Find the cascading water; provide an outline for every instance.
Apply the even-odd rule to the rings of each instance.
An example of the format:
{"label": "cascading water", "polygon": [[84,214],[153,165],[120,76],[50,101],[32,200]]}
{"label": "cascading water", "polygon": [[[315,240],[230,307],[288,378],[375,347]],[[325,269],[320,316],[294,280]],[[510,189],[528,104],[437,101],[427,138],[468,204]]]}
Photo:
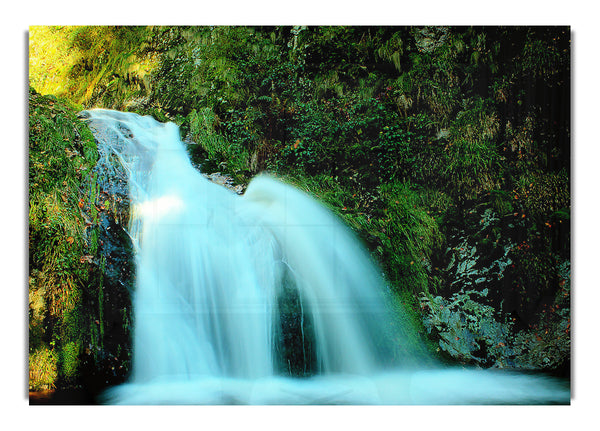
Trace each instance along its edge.
{"label": "cascading water", "polygon": [[[130,232],[136,251],[136,285],[134,299],[133,371],[129,382],[106,392],[106,402],[129,404],[337,404],[569,403],[569,390],[561,382],[536,376],[440,367],[424,350],[400,306],[393,306],[380,272],[350,231],[319,203],[298,190],[267,176],[254,178],[243,197],[207,180],[191,165],[176,125],[133,114],[99,109],[83,112],[96,138],[101,156],[115,155],[128,172],[131,204]],[[303,362],[311,361],[309,377],[290,377],[281,340],[292,337],[300,341]],[[290,334],[283,309],[291,291],[299,305],[293,310],[300,315],[300,325]]]}

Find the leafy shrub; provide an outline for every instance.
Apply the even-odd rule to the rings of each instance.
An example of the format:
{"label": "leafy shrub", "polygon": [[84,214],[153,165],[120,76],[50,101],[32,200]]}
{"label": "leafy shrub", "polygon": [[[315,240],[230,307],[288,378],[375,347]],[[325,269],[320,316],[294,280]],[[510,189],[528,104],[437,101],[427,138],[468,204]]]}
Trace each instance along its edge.
{"label": "leafy shrub", "polygon": [[492,205],[495,210],[501,217],[506,215],[512,213],[514,208],[513,204],[514,200],[513,195],[509,192],[502,190],[491,190],[490,193]]}
{"label": "leafy shrub", "polygon": [[412,117],[401,119],[398,113],[381,100],[375,99],[360,100],[335,99],[318,103],[312,102],[300,104],[294,117],[293,126],[289,128],[289,134],[293,139],[293,143],[282,148],[279,154],[278,167],[300,168],[310,174],[321,172],[349,176],[356,172],[365,184],[377,185],[382,181],[423,177],[427,174],[421,171],[414,172],[414,162],[428,140],[428,123],[421,117]]}
{"label": "leafy shrub", "polygon": [[51,98],[44,98],[35,93],[30,93],[30,122],[29,159],[31,168],[29,172],[29,217],[30,269],[41,271],[34,282],[43,282],[46,287],[36,287],[47,292],[51,301],[48,308],[52,316],[60,318],[73,308],[76,302],[81,281],[86,280],[88,275],[85,263],[81,261],[81,256],[85,255],[86,242],[84,238],[85,222],[80,212],[80,205],[83,201],[81,185],[87,178],[96,157],[95,146],[89,130],[75,119],[74,113],[65,106]]}

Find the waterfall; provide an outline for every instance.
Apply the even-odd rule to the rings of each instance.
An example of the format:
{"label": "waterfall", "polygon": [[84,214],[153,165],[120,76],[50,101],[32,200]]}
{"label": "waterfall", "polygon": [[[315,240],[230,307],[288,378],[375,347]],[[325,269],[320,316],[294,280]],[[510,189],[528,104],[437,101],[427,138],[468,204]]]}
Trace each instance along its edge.
{"label": "waterfall", "polygon": [[[129,113],[97,109],[82,112],[96,138],[101,157],[116,157],[128,174],[131,212],[129,230],[136,252],[136,282],[133,297],[134,316],[132,373],[129,382],[107,391],[105,402],[128,404],[367,404],[568,403],[570,391],[559,382],[540,376],[441,367],[426,351],[402,307],[394,302],[379,269],[350,230],[318,202],[297,189],[268,176],[254,177],[243,197],[207,180],[190,162],[176,125]],[[301,352],[286,353],[285,339],[299,340]],[[302,377],[291,372],[291,360],[304,362]],[[290,306],[300,325],[290,323]]]}

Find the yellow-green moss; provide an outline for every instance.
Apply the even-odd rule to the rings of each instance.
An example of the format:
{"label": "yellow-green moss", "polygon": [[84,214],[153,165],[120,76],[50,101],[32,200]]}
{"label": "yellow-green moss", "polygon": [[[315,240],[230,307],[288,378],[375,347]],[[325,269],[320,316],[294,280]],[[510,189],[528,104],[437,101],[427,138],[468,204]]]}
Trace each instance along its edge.
{"label": "yellow-green moss", "polygon": [[29,390],[44,390],[54,388],[58,373],[57,366],[58,359],[53,351],[47,348],[41,348],[29,354]]}

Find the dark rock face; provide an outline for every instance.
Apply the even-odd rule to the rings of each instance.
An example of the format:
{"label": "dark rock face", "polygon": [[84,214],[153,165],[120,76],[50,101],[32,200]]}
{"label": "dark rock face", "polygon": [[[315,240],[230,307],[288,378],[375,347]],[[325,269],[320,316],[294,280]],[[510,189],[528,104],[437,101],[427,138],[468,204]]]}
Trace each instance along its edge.
{"label": "dark rock face", "polygon": [[98,189],[97,206],[100,230],[99,235],[99,247],[102,256],[106,258],[104,269],[104,276],[113,283],[120,285],[122,290],[131,291],[132,287],[132,275],[134,270],[132,259],[132,242],[126,229],[129,219],[129,194],[127,174],[114,155],[103,155],[94,169],[97,174],[96,182]]}
{"label": "dark rock face", "polygon": [[[443,260],[446,283],[436,295],[421,295],[424,325],[431,336],[438,340],[439,350],[454,359],[487,367],[557,370],[567,370],[570,359],[570,259],[537,247],[535,253],[529,244],[536,238],[535,226],[520,211],[501,217],[489,202],[481,202],[467,211],[462,222],[448,231],[448,246]],[[521,273],[530,261],[547,255],[553,264],[547,281],[540,279],[531,281]]]}
{"label": "dark rock face", "polygon": [[131,364],[131,341],[132,319],[131,294],[133,290],[135,273],[133,244],[127,230],[129,215],[129,192],[126,172],[114,155],[106,153],[106,149],[98,146],[100,157],[92,172],[95,183],[92,188],[94,195],[93,205],[81,209],[90,227],[87,231],[88,242],[95,251],[94,263],[100,275],[99,285],[95,293],[89,300],[98,310],[100,317],[96,322],[95,336],[85,350],[82,360],[82,375],[84,386],[95,396],[108,386],[122,383],[126,380]]}

